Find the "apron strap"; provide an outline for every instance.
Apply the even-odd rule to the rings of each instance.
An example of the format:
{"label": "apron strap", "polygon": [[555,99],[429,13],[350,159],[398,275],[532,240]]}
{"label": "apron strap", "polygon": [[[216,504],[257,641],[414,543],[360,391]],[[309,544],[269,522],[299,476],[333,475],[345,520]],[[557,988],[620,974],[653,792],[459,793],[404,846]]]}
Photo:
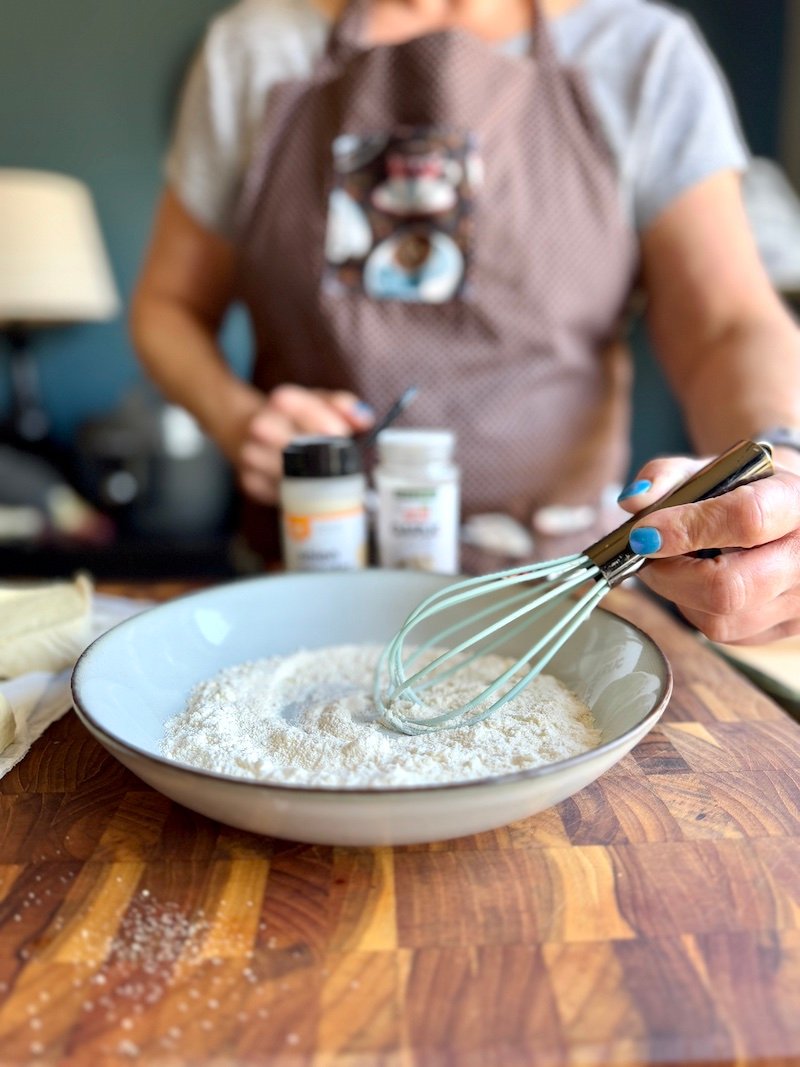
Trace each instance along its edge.
{"label": "apron strap", "polygon": [[361,49],[361,31],[363,27],[368,9],[372,0],[348,0],[343,10],[332,26],[323,58],[323,63],[328,61],[338,64]]}
{"label": "apron strap", "polygon": [[558,69],[560,65],[550,30],[549,21],[543,12],[541,0],[530,0],[533,13],[533,26],[529,54],[539,62],[542,66],[546,66],[551,69]]}

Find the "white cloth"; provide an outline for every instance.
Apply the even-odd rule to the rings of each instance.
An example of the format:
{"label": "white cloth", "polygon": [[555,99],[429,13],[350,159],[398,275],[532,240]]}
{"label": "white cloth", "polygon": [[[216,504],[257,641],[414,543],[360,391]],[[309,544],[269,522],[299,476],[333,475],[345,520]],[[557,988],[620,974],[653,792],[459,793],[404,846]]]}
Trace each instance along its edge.
{"label": "white cloth", "polygon": [[[584,0],[550,23],[556,50],[562,62],[581,71],[618,169],[622,202],[634,226],[640,231],[685,190],[721,170],[745,171],[749,156],[726,81],[696,25],[686,13],[652,0]],[[270,88],[280,81],[308,77],[325,46],[331,23],[307,0],[241,0],[214,18],[187,80],[166,165],[167,180],[188,211],[213,230],[229,236],[242,175],[252,157]],[[519,36],[497,46],[513,54],[527,49],[528,41]]]}
{"label": "white cloth", "polygon": [[[15,741],[0,754],[0,778],[10,771],[26,754],[45,729],[72,708],[70,683],[72,668],[67,668],[57,673],[33,672],[0,683],[0,691],[10,703],[16,720]],[[95,594],[92,601],[91,642],[118,623],[152,606],[152,602]]]}

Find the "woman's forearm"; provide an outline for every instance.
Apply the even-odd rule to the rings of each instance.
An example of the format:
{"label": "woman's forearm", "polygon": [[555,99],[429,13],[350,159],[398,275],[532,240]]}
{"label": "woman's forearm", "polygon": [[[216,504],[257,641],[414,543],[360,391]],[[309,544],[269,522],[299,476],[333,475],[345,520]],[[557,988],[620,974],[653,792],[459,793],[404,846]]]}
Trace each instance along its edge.
{"label": "woman's forearm", "polygon": [[138,356],[148,375],[168,399],[186,408],[228,457],[234,461],[244,428],[263,402],[263,396],[252,386],[237,376],[228,365],[216,339],[213,329],[189,309],[174,300],[154,294],[141,294],[134,298],[130,320],[131,334]]}
{"label": "woman's forearm", "polygon": [[698,451],[708,453],[720,450],[738,439],[781,424],[800,428],[800,331],[788,313],[777,313],[764,318],[737,322],[697,353],[689,371],[673,383],[684,412],[687,428]]}

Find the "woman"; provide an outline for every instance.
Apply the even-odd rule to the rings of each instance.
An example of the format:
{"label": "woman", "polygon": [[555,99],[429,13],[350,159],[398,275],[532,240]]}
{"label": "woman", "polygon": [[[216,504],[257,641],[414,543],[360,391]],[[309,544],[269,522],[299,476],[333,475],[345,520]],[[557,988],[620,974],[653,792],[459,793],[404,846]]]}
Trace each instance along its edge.
{"label": "woman", "polygon": [[[351,0],[243,0],[213,23],[187,87],[150,249],[133,302],[132,333],[144,366],[166,394],[189,408],[233,463],[250,506],[252,529],[264,529],[264,506],[275,502],[282,446],[297,433],[350,434],[370,426],[370,407],[382,409],[412,382],[420,388],[413,421],[457,429],[467,511],[505,511],[533,523],[555,503],[596,517],[582,541],[608,526],[601,500],[626,469],[629,373],[619,331],[633,290],[644,290],[651,334],[699,454],[710,453],[775,426],[800,427],[800,337],[762,270],[743,209],[738,176],[747,159],[719,76],[689,22],[648,0]],[[781,446],[778,476],[715,501],[663,512],[636,531],[636,549],[657,559],[643,580],[678,604],[689,620],[718,641],[765,640],[800,630],[800,452]],[[252,384],[238,380],[226,367],[215,337],[228,305],[243,299],[253,322],[257,354]],[[694,461],[676,458],[649,463],[621,498],[633,512],[683,478]],[[688,557],[698,548],[750,547],[707,560]]]}

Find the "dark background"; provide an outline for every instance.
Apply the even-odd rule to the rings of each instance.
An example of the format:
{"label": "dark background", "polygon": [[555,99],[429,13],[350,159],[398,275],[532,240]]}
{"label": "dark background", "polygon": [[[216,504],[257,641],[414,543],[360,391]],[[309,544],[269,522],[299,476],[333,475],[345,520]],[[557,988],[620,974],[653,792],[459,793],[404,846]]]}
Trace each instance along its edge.
{"label": "dark background", "polygon": [[[60,171],[83,179],[93,192],[120,293],[126,302],[139,268],[162,175],[161,167],[181,80],[210,17],[228,5],[215,0],[9,0],[4,6],[0,44],[0,165]],[[681,6],[693,13],[728,77],[750,147],[755,154],[778,157],[785,32],[790,0],[766,0],[732,3],[728,0],[687,0]],[[34,339],[44,398],[56,442],[69,449],[86,419],[109,413],[142,379],[128,340],[123,313],[113,322],[44,331]],[[681,422],[639,335],[637,339],[636,419],[633,442],[635,466],[651,452],[682,447],[684,440]],[[157,530],[108,566],[126,575],[141,554],[143,571],[152,566],[167,571],[228,567],[226,552],[199,534],[194,557],[191,534],[181,530],[177,546]],[[249,336],[243,315],[234,312],[226,326],[223,343],[235,368],[245,374],[249,360]],[[0,572],[63,568],[65,562],[50,548],[48,564],[25,550],[21,556],[0,544]],[[8,407],[7,361],[0,351],[0,419]],[[227,535],[228,511],[219,528],[222,540]]]}

